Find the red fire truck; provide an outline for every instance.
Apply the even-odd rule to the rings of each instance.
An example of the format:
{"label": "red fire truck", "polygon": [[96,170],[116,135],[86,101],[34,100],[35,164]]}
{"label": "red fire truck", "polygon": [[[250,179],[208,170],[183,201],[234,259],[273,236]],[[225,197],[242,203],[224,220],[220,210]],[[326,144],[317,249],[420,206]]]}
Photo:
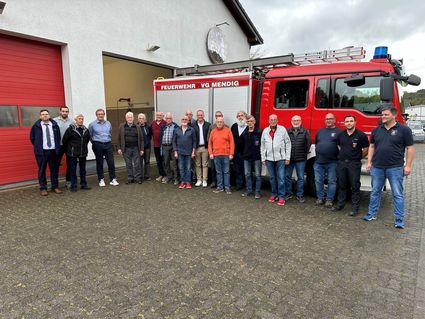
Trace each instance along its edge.
{"label": "red fire truck", "polygon": [[[336,125],[343,128],[344,115],[353,114],[357,119],[357,127],[369,135],[373,128],[378,125],[381,102],[392,102],[398,110],[398,120],[404,124],[403,111],[400,101],[399,86],[404,85],[420,85],[420,78],[414,75],[406,75],[401,60],[392,59],[385,46],[376,48],[373,59],[368,62],[360,62],[365,56],[365,50],[361,47],[349,47],[342,49],[317,52],[298,55],[291,54],[282,56],[214,65],[188,67],[175,70],[175,78],[154,80],[153,86],[155,109],[160,111],[171,112],[176,116],[183,115],[186,109],[204,110],[207,119],[212,122],[214,112],[218,110],[223,112],[225,120],[229,125],[235,122],[236,111],[242,110],[254,115],[261,128],[268,126],[268,115],[276,114],[281,125],[289,128],[292,116],[301,115],[303,126],[310,130],[313,140],[318,129],[324,126],[325,113],[332,112],[336,118]],[[314,188],[313,165],[315,153],[313,144],[306,167],[308,189]],[[362,175],[362,188],[367,189],[371,185]]]}

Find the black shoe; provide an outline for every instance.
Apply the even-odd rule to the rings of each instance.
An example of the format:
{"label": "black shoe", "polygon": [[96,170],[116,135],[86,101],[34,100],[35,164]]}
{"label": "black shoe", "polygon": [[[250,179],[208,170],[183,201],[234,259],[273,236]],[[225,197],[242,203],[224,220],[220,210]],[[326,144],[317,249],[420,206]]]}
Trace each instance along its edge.
{"label": "black shoe", "polygon": [[72,192],[77,192],[77,188],[75,187],[71,187],[70,190]]}
{"label": "black shoe", "polygon": [[349,213],[349,217],[350,216],[354,217],[358,215],[358,212],[356,211],[352,211]]}
{"label": "black shoe", "polygon": [[87,186],[88,185],[84,185],[80,187],[82,190],[89,190],[92,188]]}
{"label": "black shoe", "polygon": [[331,210],[334,211],[341,211],[344,207],[345,206],[335,205],[337,206],[333,206]]}
{"label": "black shoe", "polygon": [[141,184],[142,184],[142,180],[140,180],[136,183]]}
{"label": "black shoe", "polygon": [[151,181],[151,179],[152,178],[148,177],[143,178],[147,181]]}
{"label": "black shoe", "polygon": [[287,194],[287,196],[286,194],[284,198],[285,200],[286,201],[287,201],[293,198],[293,195],[291,194]]}
{"label": "black shoe", "polygon": [[243,186],[237,186],[236,189],[236,191],[242,190],[243,188]]}
{"label": "black shoe", "polygon": [[214,183],[211,183],[210,187],[212,188],[216,188],[216,183],[212,182]]}
{"label": "black shoe", "polygon": [[299,203],[305,203],[305,200],[303,196],[297,196],[296,198]]}
{"label": "black shoe", "polygon": [[127,180],[126,184],[130,184],[134,183],[134,180]]}

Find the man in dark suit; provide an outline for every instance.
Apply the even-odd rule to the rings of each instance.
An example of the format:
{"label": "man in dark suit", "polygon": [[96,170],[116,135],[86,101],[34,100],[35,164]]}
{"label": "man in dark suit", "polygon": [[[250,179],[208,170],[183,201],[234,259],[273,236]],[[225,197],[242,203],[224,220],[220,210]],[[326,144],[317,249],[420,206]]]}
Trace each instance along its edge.
{"label": "man in dark suit", "polygon": [[62,192],[58,186],[58,172],[59,168],[58,163],[58,157],[60,153],[60,146],[61,136],[59,127],[55,121],[50,119],[49,110],[43,109],[40,112],[40,120],[37,120],[32,127],[30,133],[30,139],[34,148],[34,152],[38,167],[38,177],[40,188],[40,193],[43,197],[48,195],[47,187],[46,170],[48,165],[50,170],[51,184],[51,190],[57,194],[61,194]]}

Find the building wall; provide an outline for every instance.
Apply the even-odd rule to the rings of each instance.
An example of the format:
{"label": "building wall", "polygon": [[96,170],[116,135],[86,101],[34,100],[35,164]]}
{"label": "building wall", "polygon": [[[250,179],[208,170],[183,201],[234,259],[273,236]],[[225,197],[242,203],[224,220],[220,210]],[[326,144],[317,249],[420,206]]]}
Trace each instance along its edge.
{"label": "building wall", "polygon": [[[165,0],[72,0],[40,0],[36,1],[24,0],[7,1],[6,7],[0,18],[0,32],[48,41],[62,45],[62,56],[66,104],[71,108],[72,113],[84,113],[88,122],[94,119],[94,112],[96,108],[105,106],[104,79],[102,57],[103,52],[172,67],[180,67],[198,64],[210,64],[206,49],[206,38],[208,30],[216,24],[227,21],[231,26],[221,25],[228,44],[228,61],[249,59],[249,46],[245,35],[221,0],[183,0],[179,1]],[[146,52],[148,45],[154,44],[161,47],[157,52]]]}

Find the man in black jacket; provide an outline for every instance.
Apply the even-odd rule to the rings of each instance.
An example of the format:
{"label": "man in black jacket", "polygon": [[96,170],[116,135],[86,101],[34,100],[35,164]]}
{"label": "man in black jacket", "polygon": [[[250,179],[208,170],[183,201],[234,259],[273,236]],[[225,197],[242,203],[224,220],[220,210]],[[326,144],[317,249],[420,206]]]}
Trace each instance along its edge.
{"label": "man in black jacket", "polygon": [[145,180],[151,180],[150,175],[150,166],[151,144],[152,136],[153,134],[152,129],[150,125],[146,122],[146,116],[143,112],[138,115],[138,124],[140,127],[143,135],[144,145],[144,152],[143,156],[140,157],[141,165],[142,178]]}
{"label": "man in black jacket", "polygon": [[140,162],[140,158],[144,153],[144,144],[143,135],[141,130],[139,126],[134,123],[134,114],[131,112],[127,112],[125,118],[126,116],[126,122],[120,124],[118,134],[118,154],[123,156],[126,164],[127,174],[127,184],[136,182],[142,185],[142,178]]}
{"label": "man in black jacket", "polygon": [[[256,121],[253,115],[248,115],[247,119],[247,123],[248,127],[241,136],[242,140],[242,157],[244,161],[244,169],[246,185],[246,190],[241,196],[246,197],[254,195],[256,200],[261,198],[261,169],[262,165],[261,160],[261,142],[262,130],[255,126]],[[255,181],[255,195],[253,192],[253,180],[252,171],[254,171]]]}
{"label": "man in black jacket", "polygon": [[236,116],[237,122],[231,126],[231,130],[233,137],[235,145],[235,150],[234,157],[233,161],[234,165],[236,184],[236,190],[240,190],[243,189],[244,181],[244,162],[242,158],[242,140],[241,136],[247,128],[246,117],[247,119],[247,114],[243,111],[239,111]]}
{"label": "man in black jacket", "polygon": [[292,198],[292,176],[294,168],[295,168],[297,176],[296,199],[301,203],[305,203],[304,194],[304,172],[307,159],[307,155],[310,149],[311,144],[311,140],[309,131],[301,125],[302,121],[300,116],[296,115],[292,117],[291,122],[292,126],[287,130],[291,141],[291,155],[290,162],[285,171],[286,175],[286,195],[285,200]]}
{"label": "man in black jacket", "polygon": [[90,139],[89,131],[84,125],[84,117],[81,113],[75,116],[75,124],[71,124],[65,132],[63,139],[63,144],[66,149],[66,152],[69,158],[70,170],[70,180],[71,184],[70,191],[75,193],[77,190],[77,174],[76,176],[77,163],[79,164],[80,180],[80,185],[82,190],[88,190],[91,188],[87,186],[86,175],[86,158],[88,154],[88,148],[87,146]]}
{"label": "man in black jacket", "polygon": [[192,125],[195,131],[196,137],[195,160],[197,181],[195,185],[198,187],[202,185],[202,187],[207,187],[208,173],[208,133],[210,129],[211,124],[204,120],[204,111],[198,109],[197,114],[197,121]]}

